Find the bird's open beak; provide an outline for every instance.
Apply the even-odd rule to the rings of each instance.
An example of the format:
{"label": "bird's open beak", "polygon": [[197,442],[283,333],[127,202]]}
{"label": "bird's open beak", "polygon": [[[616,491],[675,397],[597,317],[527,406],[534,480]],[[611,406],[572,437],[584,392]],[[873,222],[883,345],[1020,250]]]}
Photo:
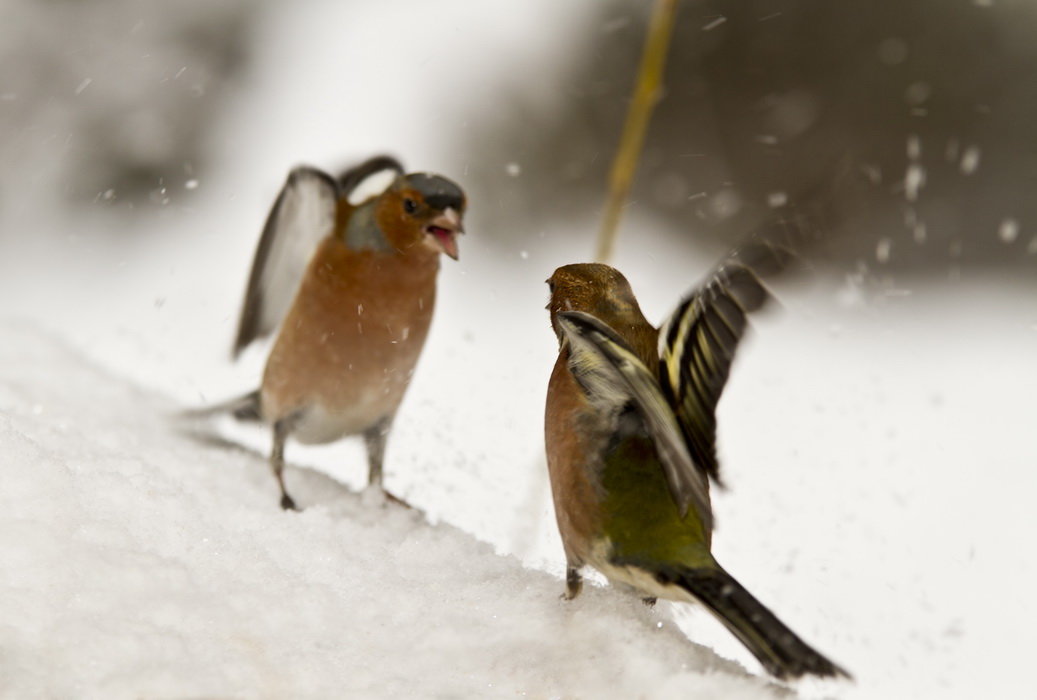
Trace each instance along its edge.
{"label": "bird's open beak", "polygon": [[452,208],[448,208],[430,221],[425,228],[425,232],[430,235],[439,249],[444,253],[456,260],[458,259],[457,235],[463,233],[463,229],[460,214]]}

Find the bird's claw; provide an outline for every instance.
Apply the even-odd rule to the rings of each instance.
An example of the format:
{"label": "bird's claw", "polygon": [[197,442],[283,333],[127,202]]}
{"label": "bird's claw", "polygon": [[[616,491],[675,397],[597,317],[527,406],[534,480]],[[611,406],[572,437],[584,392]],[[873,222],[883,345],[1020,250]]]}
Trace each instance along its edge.
{"label": "bird's claw", "polygon": [[402,499],[398,497],[383,489],[383,492],[386,500],[395,504],[403,507],[407,509],[414,510],[414,506],[411,505]]}

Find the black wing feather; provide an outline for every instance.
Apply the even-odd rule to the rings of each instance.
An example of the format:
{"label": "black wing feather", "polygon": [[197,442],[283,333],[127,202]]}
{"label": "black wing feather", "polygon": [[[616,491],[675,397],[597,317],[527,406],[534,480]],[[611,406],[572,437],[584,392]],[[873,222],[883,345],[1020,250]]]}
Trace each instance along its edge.
{"label": "black wing feather", "polygon": [[672,405],[692,458],[705,473],[719,482],[719,466],[716,454],[716,406],[727,382],[738,345],[747,328],[747,316],[765,305],[772,296],[758,277],[754,265],[769,274],[784,268],[793,257],[788,250],[767,241],[755,241],[730,256],[700,288],[684,299],[668,320],[660,335],[660,384]]}

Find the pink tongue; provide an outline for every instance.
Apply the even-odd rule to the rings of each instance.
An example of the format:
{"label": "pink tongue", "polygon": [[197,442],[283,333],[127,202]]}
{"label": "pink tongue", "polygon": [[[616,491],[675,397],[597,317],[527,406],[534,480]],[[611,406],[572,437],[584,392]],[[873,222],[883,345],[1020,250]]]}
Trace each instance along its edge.
{"label": "pink tongue", "polygon": [[456,259],[457,253],[456,241],[452,237],[453,232],[448,229],[436,226],[430,226],[428,230],[437,238],[445,252],[450,256]]}

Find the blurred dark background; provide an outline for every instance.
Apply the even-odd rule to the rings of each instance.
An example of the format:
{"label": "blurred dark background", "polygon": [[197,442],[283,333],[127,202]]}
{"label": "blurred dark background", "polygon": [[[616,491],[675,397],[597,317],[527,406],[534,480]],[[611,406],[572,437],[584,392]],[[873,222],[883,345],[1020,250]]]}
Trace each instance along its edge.
{"label": "blurred dark background", "polygon": [[[913,0],[898,2],[799,0],[744,0],[737,2],[683,2],[680,7],[666,77],[666,92],[654,116],[631,199],[666,216],[674,223],[695,222],[694,231],[722,239],[735,239],[767,216],[769,208],[786,200],[825,212],[832,233],[824,254],[844,261],[856,259],[943,270],[960,258],[976,265],[1036,264],[1035,199],[1029,194],[1037,182],[1037,80],[1037,7],[1021,2],[980,3]],[[535,204],[564,193],[563,208],[597,207],[634,78],[647,18],[630,3],[606,3],[598,10],[601,30],[574,39],[570,62],[561,67],[570,97],[568,110],[546,114],[524,109],[521,86],[526,76],[515,76],[516,102],[487,119],[473,150],[493,154],[481,176],[507,190],[507,182],[492,165],[520,142],[523,155],[543,176],[510,193],[517,208],[551,214]]]}
{"label": "blurred dark background", "polygon": [[[776,206],[789,202],[823,214],[827,235],[814,246],[816,255],[840,265],[951,274],[961,266],[1037,268],[1037,205],[1029,193],[1037,180],[1037,80],[1037,8],[1030,2],[999,0],[907,0],[900,2],[804,0],[684,1],[679,8],[663,96],[655,112],[632,195],[633,206],[670,221],[676,234],[726,246],[769,217]],[[268,4],[239,1],[139,3],[128,0],[8,0],[0,4],[0,207],[18,208],[20,187],[42,187],[64,205],[118,207],[134,217],[165,204],[168,183],[190,186],[215,166],[208,131],[249,79],[260,48],[251,33]],[[650,3],[614,0],[587,4],[581,32],[572,35],[553,73],[531,73],[518,64],[499,74],[504,100],[473,100],[464,128],[457,124],[456,169],[474,201],[493,201],[493,221],[510,220],[511,226],[478,226],[504,246],[563,217],[600,212],[608,171],[635,77]],[[358,23],[365,5],[356,3]]]}
{"label": "blurred dark background", "polygon": [[228,87],[238,81],[250,58],[245,32],[255,9],[244,2],[207,2],[195,0],[174,3],[136,2],[130,0],[45,0],[5,0],[0,3],[0,152],[4,164],[0,206],[17,206],[10,193],[26,183],[47,187],[56,204],[120,203],[128,208],[161,205],[165,183],[190,179],[210,166],[204,147],[206,131],[222,106]]}

